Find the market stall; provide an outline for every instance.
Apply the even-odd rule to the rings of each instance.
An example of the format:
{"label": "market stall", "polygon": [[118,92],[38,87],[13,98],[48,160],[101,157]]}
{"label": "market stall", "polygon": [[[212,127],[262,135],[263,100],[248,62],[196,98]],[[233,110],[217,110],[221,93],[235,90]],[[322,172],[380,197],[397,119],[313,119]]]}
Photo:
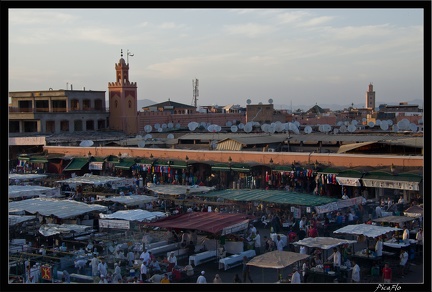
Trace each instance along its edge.
{"label": "market stall", "polygon": [[[279,274],[281,274],[281,270],[289,266],[297,263],[309,257],[309,255],[285,251],[274,250],[276,251],[268,252],[257,256],[251,259],[247,264],[249,266],[253,266],[263,268],[267,268],[276,269],[277,271],[278,280],[280,280]],[[274,283],[274,280],[268,280],[269,283]],[[264,279],[264,272],[263,275],[263,282],[267,282]]]}

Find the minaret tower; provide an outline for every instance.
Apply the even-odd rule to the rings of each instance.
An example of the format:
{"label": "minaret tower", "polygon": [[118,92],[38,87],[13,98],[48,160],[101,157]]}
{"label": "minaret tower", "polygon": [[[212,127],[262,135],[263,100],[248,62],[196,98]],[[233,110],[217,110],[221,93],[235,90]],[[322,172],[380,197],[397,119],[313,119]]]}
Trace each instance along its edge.
{"label": "minaret tower", "polygon": [[116,82],[108,82],[109,104],[110,115],[109,118],[109,126],[111,130],[122,131],[128,134],[137,134],[138,130],[137,115],[138,117],[137,108],[137,87],[136,82],[129,82],[129,62],[127,65],[123,57],[123,52],[121,49],[121,57],[118,63],[115,64],[116,76]]}
{"label": "minaret tower", "polygon": [[368,87],[368,91],[366,93],[366,108],[368,108],[372,110],[373,111],[375,111],[375,91],[373,91],[373,86],[371,82]]}

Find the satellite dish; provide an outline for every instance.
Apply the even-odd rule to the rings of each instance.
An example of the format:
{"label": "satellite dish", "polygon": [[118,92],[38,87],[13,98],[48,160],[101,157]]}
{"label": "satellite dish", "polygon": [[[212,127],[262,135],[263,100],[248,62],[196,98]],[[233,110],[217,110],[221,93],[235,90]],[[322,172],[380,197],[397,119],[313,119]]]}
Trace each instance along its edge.
{"label": "satellite dish", "polygon": [[335,133],[333,134],[338,134],[339,130],[340,129],[334,128],[333,132]]}
{"label": "satellite dish", "polygon": [[160,124],[158,123],[157,122],[154,126],[154,127],[157,131],[160,127]]}
{"label": "satellite dish", "polygon": [[167,139],[174,139],[174,135],[172,134],[168,134],[167,137]]}
{"label": "satellite dish", "polygon": [[160,127],[158,129],[159,134],[160,133],[164,130]]}
{"label": "satellite dish", "polygon": [[271,134],[275,133],[276,129],[276,127],[273,123],[272,125],[270,125],[268,129],[268,133],[272,133]]}
{"label": "satellite dish", "polygon": [[161,128],[162,126],[162,129],[166,129],[167,128],[167,124],[163,123],[165,124],[162,124]]}
{"label": "satellite dish", "polygon": [[175,127],[176,129],[180,129],[181,127],[180,123],[176,123]]}
{"label": "satellite dish", "polygon": [[142,136],[140,135],[136,135],[135,139],[142,139]]}
{"label": "satellite dish", "polygon": [[350,123],[355,126],[359,123],[355,120],[354,120]]}
{"label": "satellite dish", "polygon": [[349,121],[345,121],[344,124],[346,126],[350,125],[349,124]]}
{"label": "satellite dish", "polygon": [[393,125],[393,121],[389,119],[390,120],[387,120],[388,125],[391,126]]}
{"label": "satellite dish", "polygon": [[79,146],[84,147],[89,147],[93,145],[95,143],[91,140],[84,140],[80,142]]}
{"label": "satellite dish", "polygon": [[397,125],[393,125],[392,128],[393,132],[398,132],[399,131],[399,127]]}
{"label": "satellite dish", "polygon": [[150,132],[152,131],[152,126],[150,125],[146,125],[144,128],[145,132],[149,133]]}
{"label": "satellite dish", "polygon": [[380,118],[379,120],[378,118],[375,123],[377,126],[380,126],[381,122]]}
{"label": "satellite dish", "polygon": [[145,141],[139,141],[138,144],[139,149],[140,148],[144,148],[146,144]]}
{"label": "satellite dish", "polygon": [[366,118],[362,118],[362,122],[364,123],[368,120]]}
{"label": "satellite dish", "polygon": [[262,125],[261,126],[261,130],[266,133],[268,132],[270,125],[266,123]]}
{"label": "satellite dish", "polygon": [[240,130],[244,129],[244,126],[246,126],[242,123],[241,122],[238,126],[238,129],[242,129]]}
{"label": "satellite dish", "polygon": [[264,103],[260,102],[257,104],[261,105]]}
{"label": "satellite dish", "polygon": [[168,128],[171,129],[173,128],[173,122],[172,124],[171,122],[167,124]]}
{"label": "satellite dish", "polygon": [[237,133],[238,127],[234,125],[232,126],[231,127],[231,132],[235,133],[236,131]]}
{"label": "satellite dish", "polygon": [[417,130],[418,128],[416,124],[412,123],[409,124],[409,129],[413,132],[417,132]]}
{"label": "satellite dish", "polygon": [[300,122],[296,121],[294,123],[297,128],[300,127]]}
{"label": "satellite dish", "polygon": [[342,123],[344,122],[340,121],[338,123],[337,121],[337,126],[339,126],[340,128],[340,126],[344,124]]}
{"label": "satellite dish", "polygon": [[351,125],[348,126],[348,132],[351,132],[349,133],[355,132],[356,128],[356,126],[355,126],[351,124]]}
{"label": "satellite dish", "polygon": [[341,125],[343,126],[340,126],[339,130],[341,133],[345,133],[347,130],[346,126],[345,125]]}
{"label": "satellite dish", "polygon": [[248,123],[244,126],[243,130],[247,133],[250,133],[252,130],[252,125]]}
{"label": "satellite dish", "polygon": [[373,128],[375,125],[373,121],[370,121],[368,124],[369,128]]}
{"label": "satellite dish", "polygon": [[151,134],[147,134],[144,136],[144,140],[147,140],[152,139],[152,135]]}
{"label": "satellite dish", "polygon": [[409,130],[410,123],[408,119],[403,119],[397,123],[397,127],[398,126],[400,130]]}
{"label": "satellite dish", "polygon": [[273,104],[273,99],[270,98],[268,101],[269,104]]}
{"label": "satellite dish", "polygon": [[188,125],[188,127],[190,131],[194,131],[198,126],[198,123],[196,122],[189,122]]}
{"label": "satellite dish", "polygon": [[310,126],[306,126],[304,129],[304,131],[306,134],[310,134],[312,132],[312,128]]}
{"label": "satellite dish", "polygon": [[227,127],[231,127],[232,126],[232,122],[231,121],[227,121],[226,124]]}
{"label": "satellite dish", "polygon": [[388,121],[382,121],[380,125],[381,130],[385,131],[388,130],[389,126],[387,122]]}
{"label": "satellite dish", "polygon": [[251,100],[249,99],[247,99],[246,102],[248,105],[251,104]]}

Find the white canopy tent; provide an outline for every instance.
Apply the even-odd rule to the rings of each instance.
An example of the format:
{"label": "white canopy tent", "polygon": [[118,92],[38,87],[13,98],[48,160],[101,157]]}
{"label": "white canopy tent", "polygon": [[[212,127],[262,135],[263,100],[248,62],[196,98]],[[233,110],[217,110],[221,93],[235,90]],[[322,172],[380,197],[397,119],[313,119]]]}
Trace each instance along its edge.
{"label": "white canopy tent", "polygon": [[9,214],[23,214],[26,212],[33,214],[37,213],[43,216],[54,216],[61,219],[73,218],[77,216],[96,211],[100,212],[104,212],[108,210],[108,207],[96,204],[88,204],[72,200],[64,200],[45,198],[34,198],[25,200],[12,202],[9,203]]}
{"label": "white canopy tent", "polygon": [[17,182],[36,180],[44,179],[48,177],[48,175],[42,174],[18,174],[14,173],[16,174],[9,174],[9,180],[14,180]]}
{"label": "white canopy tent", "polygon": [[10,199],[16,198],[20,198],[24,197],[28,198],[33,197],[59,197],[61,196],[59,188],[54,188],[39,186],[27,185],[21,186],[23,185],[9,185],[8,191],[8,195]]}
{"label": "white canopy tent", "polygon": [[155,197],[144,195],[131,195],[129,196],[115,196],[104,198],[101,200],[103,201],[120,203],[121,204],[128,206],[142,205],[142,204],[150,202],[155,201],[158,199]]}
{"label": "white canopy tent", "polygon": [[91,226],[72,224],[45,224],[39,227],[39,233],[43,235],[44,236],[50,236],[58,234],[67,235],[72,234],[79,235],[87,232],[91,232],[94,231]]}
{"label": "white canopy tent", "polygon": [[295,245],[305,246],[309,248],[319,248],[327,250],[340,245],[347,244],[352,244],[358,242],[355,240],[348,240],[336,238],[328,237],[308,237],[293,243]]}
{"label": "white canopy tent", "polygon": [[83,184],[88,184],[98,186],[104,186],[111,185],[112,189],[116,189],[119,187],[134,185],[134,180],[132,179],[121,177],[103,176],[95,175],[88,173],[82,176],[73,177],[68,179],[56,181],[56,182],[73,186]]}
{"label": "white canopy tent", "polygon": [[341,234],[362,235],[368,237],[375,238],[389,232],[398,231],[403,230],[400,228],[390,227],[386,227],[369,224],[358,224],[354,225],[348,225],[332,232],[335,234]]}
{"label": "white canopy tent", "polygon": [[131,210],[126,210],[118,211],[112,214],[99,214],[100,218],[103,219],[119,219],[131,221],[148,222],[167,217],[167,214],[163,212],[155,211],[157,212],[151,212],[146,210],[138,209],[135,209]]}
{"label": "white canopy tent", "polygon": [[17,215],[10,215],[8,216],[9,226],[13,226],[24,222],[32,220],[36,220],[37,218],[36,216],[32,215],[21,215],[23,216]]}
{"label": "white canopy tent", "polygon": [[179,185],[160,185],[150,184],[147,186],[148,190],[149,190],[156,194],[167,195],[180,195],[196,193],[205,193],[215,189],[215,187],[210,187],[194,185],[195,186]]}

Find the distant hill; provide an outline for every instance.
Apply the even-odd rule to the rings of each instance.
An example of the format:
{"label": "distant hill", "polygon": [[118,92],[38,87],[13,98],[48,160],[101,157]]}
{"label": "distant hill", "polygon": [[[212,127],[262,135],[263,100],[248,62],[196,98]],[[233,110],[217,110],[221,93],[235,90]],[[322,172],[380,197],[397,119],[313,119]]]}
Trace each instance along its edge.
{"label": "distant hill", "polygon": [[147,99],[143,99],[143,100],[138,99],[137,102],[137,107],[139,111],[140,109],[141,111],[142,107],[146,107],[150,105],[156,104],[157,102]]}

